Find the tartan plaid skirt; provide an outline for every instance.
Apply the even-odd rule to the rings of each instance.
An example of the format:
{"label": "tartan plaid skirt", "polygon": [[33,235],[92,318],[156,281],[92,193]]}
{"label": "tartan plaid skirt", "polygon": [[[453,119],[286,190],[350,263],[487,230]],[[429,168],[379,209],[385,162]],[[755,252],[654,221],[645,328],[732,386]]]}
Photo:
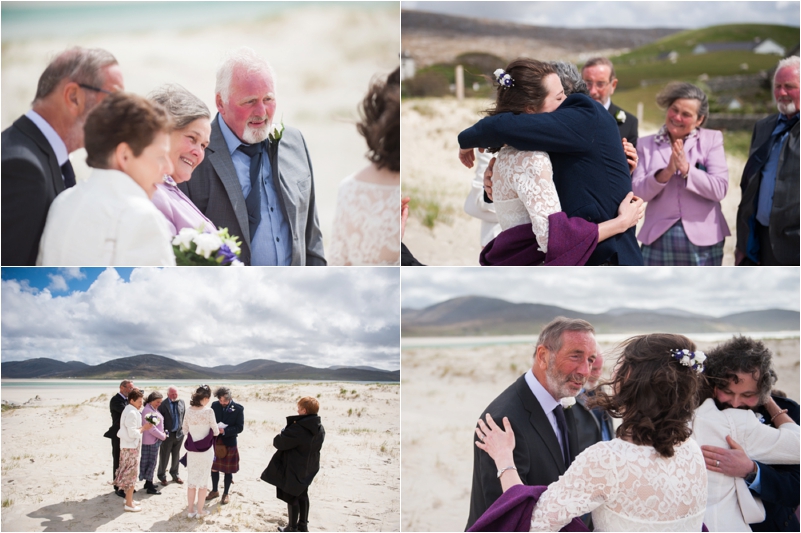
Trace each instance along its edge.
{"label": "tartan plaid skirt", "polygon": [[114,481],[114,485],[124,490],[135,486],[139,469],[140,452],[139,448],[122,448],[120,451],[120,461],[116,476]]}
{"label": "tartan plaid skirt", "polygon": [[642,245],[642,254],[645,265],[652,266],[718,266],[722,264],[724,241],[708,246],[698,246],[692,243],[687,237],[681,222],[679,220],[661,236],[650,245]]}
{"label": "tartan plaid skirt", "polygon": [[215,454],[212,469],[224,473],[236,473],[239,469],[239,459],[238,448],[235,446],[227,446],[227,455],[222,459],[218,459]]}
{"label": "tartan plaid skirt", "polygon": [[158,441],[151,445],[142,445],[141,460],[139,470],[139,480],[152,481],[157,463],[161,441]]}

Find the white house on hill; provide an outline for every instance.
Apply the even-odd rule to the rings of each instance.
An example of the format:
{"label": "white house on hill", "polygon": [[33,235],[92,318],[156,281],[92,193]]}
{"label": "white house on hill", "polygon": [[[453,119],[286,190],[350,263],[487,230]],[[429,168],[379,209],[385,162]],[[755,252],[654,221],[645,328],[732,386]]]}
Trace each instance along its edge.
{"label": "white house on hill", "polygon": [[781,56],[785,56],[785,48],[769,38],[764,40],[756,40],[752,42],[726,42],[700,43],[694,48],[692,53],[697,55],[700,54],[723,51],[748,51],[760,54],[773,54]]}

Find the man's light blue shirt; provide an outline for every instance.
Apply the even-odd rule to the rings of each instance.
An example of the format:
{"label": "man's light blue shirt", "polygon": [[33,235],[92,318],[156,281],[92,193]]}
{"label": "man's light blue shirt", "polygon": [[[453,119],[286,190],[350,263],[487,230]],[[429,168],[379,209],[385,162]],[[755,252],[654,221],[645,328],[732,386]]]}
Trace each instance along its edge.
{"label": "man's light blue shirt", "polygon": [[[284,216],[273,182],[269,156],[266,149],[262,147],[262,163],[260,173],[261,195],[261,220],[251,243],[251,265],[258,266],[287,266],[291,264],[292,254],[292,243],[289,225]],[[236,148],[244,143],[232,132],[220,115],[218,115],[220,128],[229,150],[244,197],[246,198],[251,191],[250,174],[250,157]],[[246,233],[250,229],[246,227],[241,230]]]}
{"label": "man's light blue shirt", "polygon": [[[66,146],[64,142],[52,126],[42,117],[38,113],[31,109],[24,115],[28,118],[35,124],[45,137],[55,153],[59,167],[63,166],[69,159],[69,154]],[[64,178],[62,173],[62,180]]]}
{"label": "man's light blue shirt", "polygon": [[[540,404],[549,420],[556,437],[560,445],[560,450],[564,450],[564,448],[556,417],[553,411],[560,403],[554,399],[548,391],[542,386],[534,375],[530,368],[525,375],[526,382]],[[502,421],[495,421],[499,423]],[[567,459],[563,457],[564,461]]]}
{"label": "man's light blue shirt", "polygon": [[[756,219],[762,226],[769,226],[770,216],[772,206],[781,148],[790,133],[789,129],[780,137],[772,141],[773,143],[768,159],[763,168],[758,197]],[[786,115],[780,114],[771,137],[775,135],[782,129],[783,129],[789,120]]]}

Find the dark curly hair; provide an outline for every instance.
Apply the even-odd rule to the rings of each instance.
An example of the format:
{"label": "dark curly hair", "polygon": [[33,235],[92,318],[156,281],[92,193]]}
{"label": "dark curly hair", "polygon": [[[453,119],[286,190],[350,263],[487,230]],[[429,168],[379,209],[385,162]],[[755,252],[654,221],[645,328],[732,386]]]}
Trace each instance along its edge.
{"label": "dark curly hair", "polygon": [[743,336],[735,336],[730,340],[718,345],[707,353],[704,373],[708,382],[708,386],[705,392],[706,397],[713,397],[715,387],[727,387],[730,381],[738,382],[737,372],[751,374],[757,383],[761,403],[767,400],[776,381],[777,376],[772,366],[772,355],[770,351],[761,341]]}
{"label": "dark curly hair", "polygon": [[695,344],[684,336],[672,334],[650,334],[633,337],[622,343],[622,354],[618,360],[613,379],[603,385],[610,385],[615,394],[608,394],[599,386],[595,399],[588,402],[588,406],[597,406],[607,411],[614,417],[622,418],[622,424],[616,431],[618,437],[626,438],[639,445],[651,445],[662,457],[673,457],[674,447],[688,439],[692,432],[690,424],[693,414],[699,403],[699,394],[702,378],[691,368],[683,365],[671,356],[671,351],[675,349],[697,350]]}
{"label": "dark curly hair", "polygon": [[192,406],[198,407],[202,406],[201,401],[206,398],[211,398],[211,388],[207,385],[200,385],[192,395],[190,402],[191,407]]}
{"label": "dark curly hair", "polygon": [[548,90],[544,83],[546,76],[550,74],[558,74],[556,68],[551,64],[528,58],[519,58],[507,65],[505,71],[514,79],[514,85],[508,88],[498,85],[497,90],[496,101],[493,107],[485,112],[490,116],[507,112],[518,114],[527,113],[530,108],[538,112],[548,95]]}
{"label": "dark curly hair", "polygon": [[394,172],[400,172],[400,69],[396,68],[385,80],[379,79],[372,83],[359,109],[361,120],[357,125],[357,130],[366,140],[369,150],[367,154],[368,159],[381,168],[385,167]]}

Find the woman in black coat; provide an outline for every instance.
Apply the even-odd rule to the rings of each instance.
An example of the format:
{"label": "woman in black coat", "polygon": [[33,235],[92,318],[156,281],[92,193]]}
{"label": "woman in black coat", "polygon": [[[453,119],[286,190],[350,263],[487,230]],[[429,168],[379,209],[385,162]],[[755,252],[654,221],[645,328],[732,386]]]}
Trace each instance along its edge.
{"label": "woman in black coat", "polygon": [[320,466],[320,452],[325,436],[325,432],[318,415],[319,403],[314,397],[303,397],[298,402],[298,416],[287,416],[287,426],[274,439],[273,444],[277,449],[262,477],[263,480],[277,487],[277,497],[288,504],[288,523],[286,528],[279,528],[280,531],[308,531],[309,498],[308,489]]}

